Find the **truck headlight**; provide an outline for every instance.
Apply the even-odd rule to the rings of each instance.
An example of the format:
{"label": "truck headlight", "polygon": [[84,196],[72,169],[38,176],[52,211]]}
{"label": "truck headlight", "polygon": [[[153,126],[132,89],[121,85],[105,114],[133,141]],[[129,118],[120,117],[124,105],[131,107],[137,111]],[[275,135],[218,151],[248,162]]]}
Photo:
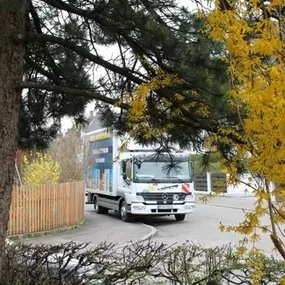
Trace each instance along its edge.
{"label": "truck headlight", "polygon": [[136,196],[137,201],[144,202],[144,197],[139,195]]}
{"label": "truck headlight", "polygon": [[193,201],[193,196],[192,195],[188,195],[185,197],[185,201]]}

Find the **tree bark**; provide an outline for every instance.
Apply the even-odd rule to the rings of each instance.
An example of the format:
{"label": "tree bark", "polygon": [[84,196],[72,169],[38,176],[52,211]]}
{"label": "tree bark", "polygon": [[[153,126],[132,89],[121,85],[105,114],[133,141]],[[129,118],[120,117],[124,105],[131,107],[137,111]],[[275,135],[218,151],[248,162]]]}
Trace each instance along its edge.
{"label": "tree bark", "polygon": [[0,24],[1,28],[0,37],[0,164],[1,162],[0,171],[0,282],[1,284],[3,263],[5,259],[5,242],[7,234],[10,207],[15,167],[15,158],[17,147],[18,124],[21,95],[21,90],[20,85],[23,75],[23,67],[24,45],[26,15],[27,9],[26,0],[0,0]]}

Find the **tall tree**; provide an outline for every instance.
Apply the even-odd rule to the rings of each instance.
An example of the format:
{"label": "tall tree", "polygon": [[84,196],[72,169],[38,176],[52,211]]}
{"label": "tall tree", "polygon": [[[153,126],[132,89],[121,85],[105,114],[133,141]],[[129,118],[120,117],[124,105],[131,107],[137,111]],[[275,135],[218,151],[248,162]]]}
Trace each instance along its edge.
{"label": "tall tree", "polygon": [[13,181],[15,165],[15,156],[17,148],[17,139],[18,131],[17,127],[19,116],[21,97],[21,84],[23,76],[24,40],[26,33],[25,25],[28,11],[27,6],[27,1],[12,0],[6,1],[0,0],[0,20],[1,24],[0,45],[0,106],[1,110],[0,115],[0,159],[1,163],[0,182],[0,271],[3,265],[5,249],[5,240],[7,232],[7,226],[9,215],[9,211],[11,200],[11,193]]}
{"label": "tall tree", "polygon": [[[236,117],[227,111],[224,90],[227,84],[224,63],[218,59],[223,50],[222,46],[207,39],[207,32],[202,29],[203,23],[184,8],[180,8],[175,1],[169,0],[112,0],[108,1],[68,0],[0,0],[1,33],[0,38],[0,102],[1,106],[0,119],[0,159],[2,166],[0,181],[0,269],[3,262],[4,249],[12,187],[14,168],[14,159],[17,146],[18,124],[20,133],[19,142],[22,147],[45,147],[45,140],[55,135],[59,126],[60,118],[64,115],[76,116],[78,123],[83,121],[82,113],[87,102],[96,100],[98,108],[103,111],[106,125],[116,128],[123,132],[132,130],[131,123],[139,126],[142,131],[137,133],[137,138],[143,141],[152,141],[160,137],[153,133],[149,137],[144,126],[159,130],[164,125],[168,126],[159,136],[165,141],[175,141],[187,147],[191,140],[199,144],[206,132],[215,132],[222,123],[234,123]],[[147,102],[139,121],[129,116],[129,110],[133,110],[133,103],[139,100],[137,90],[144,90],[143,95]],[[100,49],[111,45],[117,47],[118,52],[116,56],[100,54]],[[107,105],[115,105],[121,107],[121,113],[114,113]],[[95,80],[91,83],[89,67],[95,72]],[[152,89],[147,88],[148,84],[152,85]],[[161,85],[160,78],[165,83]],[[166,130],[168,135],[164,136]]]}

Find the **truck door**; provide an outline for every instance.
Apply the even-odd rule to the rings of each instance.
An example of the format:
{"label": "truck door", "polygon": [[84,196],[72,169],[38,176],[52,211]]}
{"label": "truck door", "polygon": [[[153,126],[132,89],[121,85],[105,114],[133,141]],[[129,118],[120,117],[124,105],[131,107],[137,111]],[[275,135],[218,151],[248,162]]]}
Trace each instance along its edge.
{"label": "truck door", "polygon": [[121,172],[122,184],[121,182],[118,188],[119,192],[118,194],[122,196],[127,193],[131,195],[131,191],[132,187],[131,188],[133,177],[132,165],[132,161],[133,160],[130,159],[122,161],[121,166]]}

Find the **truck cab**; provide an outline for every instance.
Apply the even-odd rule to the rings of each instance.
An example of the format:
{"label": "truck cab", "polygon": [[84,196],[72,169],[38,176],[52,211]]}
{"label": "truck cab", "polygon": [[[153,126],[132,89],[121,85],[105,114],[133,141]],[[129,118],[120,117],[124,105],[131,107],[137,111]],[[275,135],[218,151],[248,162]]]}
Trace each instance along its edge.
{"label": "truck cab", "polygon": [[174,215],[176,220],[180,221],[184,220],[186,214],[194,212],[195,205],[194,201],[193,176],[193,168],[190,156],[182,153],[176,153],[172,154],[168,153],[162,154],[142,152],[138,153],[131,152],[122,154],[120,177],[118,185],[118,194],[123,198],[124,202],[122,207],[120,207],[120,212],[122,219],[126,221],[130,220],[132,216],[141,215],[163,216],[164,215]]}

